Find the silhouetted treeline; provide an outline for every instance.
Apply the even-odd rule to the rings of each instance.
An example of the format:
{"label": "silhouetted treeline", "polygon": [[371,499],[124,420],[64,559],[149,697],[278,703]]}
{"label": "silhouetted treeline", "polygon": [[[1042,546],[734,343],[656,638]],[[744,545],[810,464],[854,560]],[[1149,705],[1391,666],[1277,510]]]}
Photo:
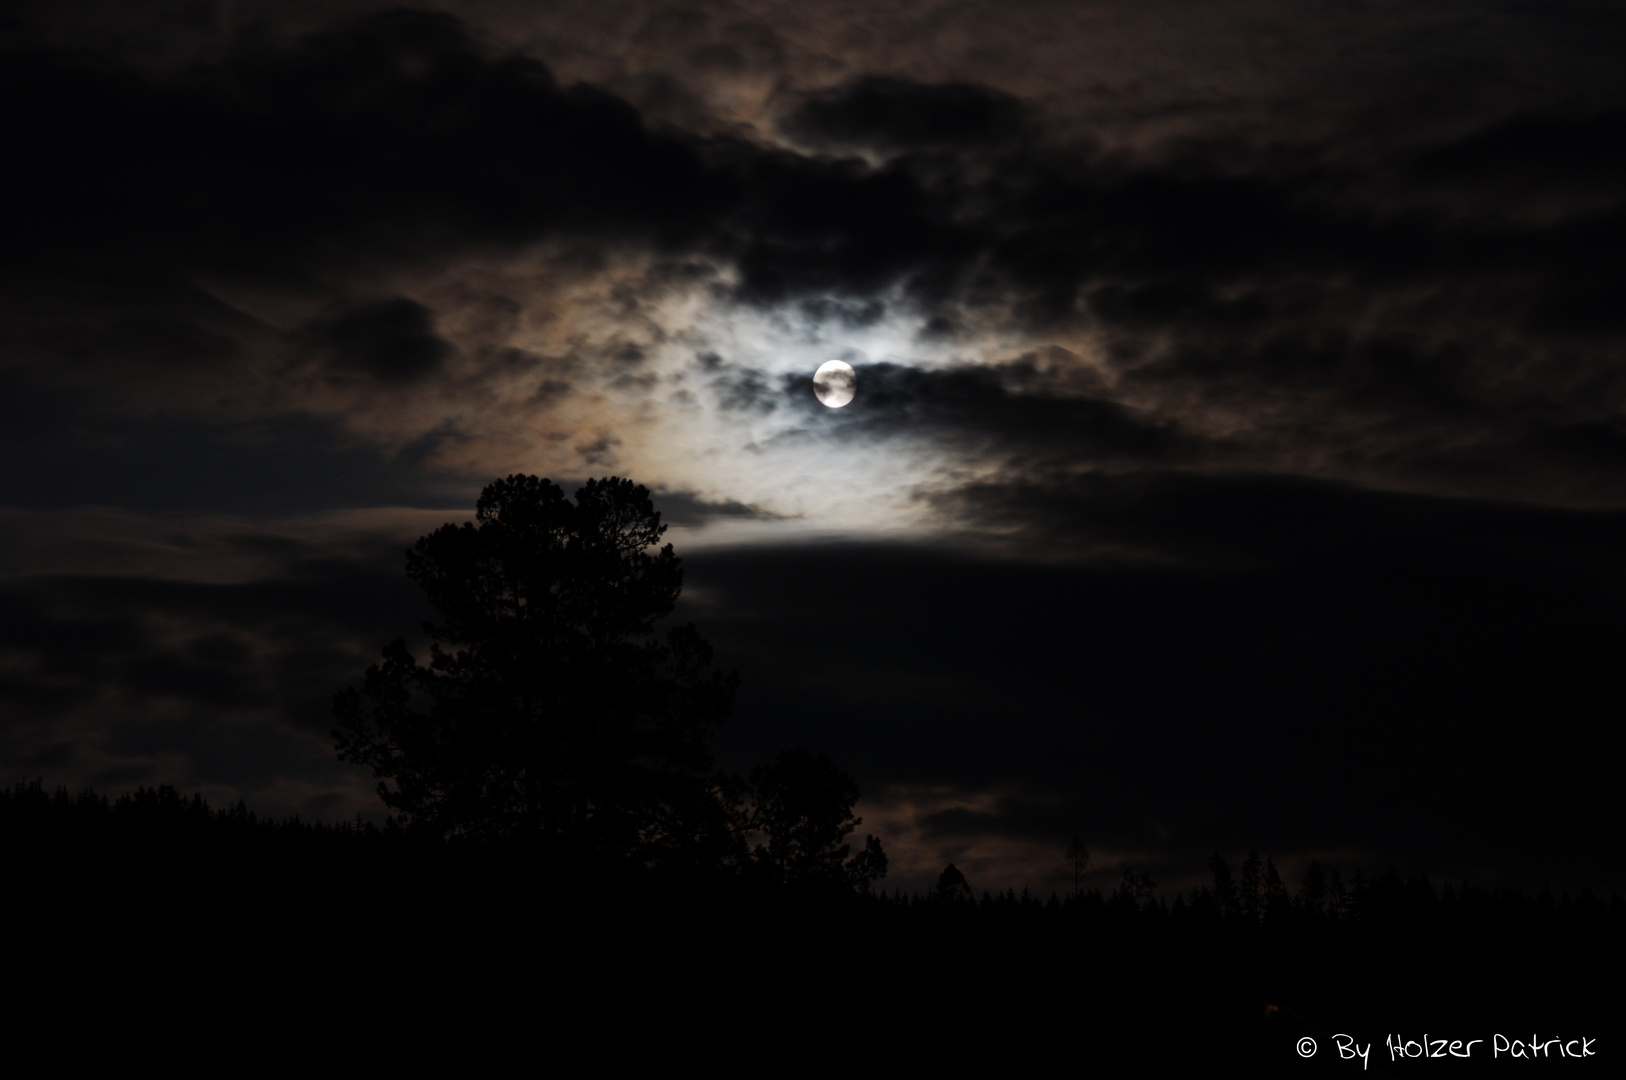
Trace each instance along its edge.
{"label": "silhouetted treeline", "polygon": [[280,820],[255,814],[240,800],[225,807],[212,807],[199,792],[185,797],[173,786],[144,787],[113,798],[86,788],[73,795],[63,786],[49,792],[39,779],[0,789],[0,837],[13,855],[47,856],[94,850],[103,854],[152,858],[210,853],[222,856],[261,855],[273,850],[304,853],[354,851],[405,842],[404,833],[392,826],[382,829],[369,822],[312,823],[293,817]]}
{"label": "silhouetted treeline", "polygon": [[1158,897],[1147,877],[1129,872],[1113,890],[981,891],[950,866],[930,893],[806,889],[762,873],[698,879],[615,863],[559,875],[504,848],[423,840],[397,828],[259,817],[240,802],[219,809],[165,785],[115,797],[50,789],[37,782],[0,790],[0,840],[8,856],[16,923],[41,940],[65,942],[100,968],[283,970],[325,971],[356,958],[430,996],[440,1017],[499,998],[516,956],[547,963],[550,984],[574,987],[554,1021],[566,1028],[659,999],[660,1013],[629,1034],[699,1053],[742,986],[772,1006],[752,1023],[765,1040],[881,1016],[900,1041],[890,1062],[1043,1076],[1080,1061],[1110,1076],[1214,1074],[1245,1065],[1252,1075],[1338,1075],[1326,1052],[1308,1064],[1292,1048],[1304,1032],[1350,1031],[1368,1042],[1394,1030],[1482,1036],[1497,1030],[1612,1033],[1611,1000],[1571,977],[1575,956],[1609,969],[1622,958],[1623,899],[1433,883],[1393,872],[1287,886],[1263,868],[1257,905],[1227,887],[1225,872],[1190,894]]}
{"label": "silhouetted treeline", "polygon": [[[1447,882],[1437,886],[1422,876],[1402,877],[1395,868],[1369,879],[1359,868],[1347,880],[1312,863],[1298,889],[1285,884],[1268,858],[1261,863],[1251,852],[1238,881],[1218,853],[1209,864],[1214,884],[1161,897],[1148,877],[1128,871],[1114,889],[1078,888],[1040,895],[1028,889],[978,893],[960,872],[949,865],[935,889],[925,893],[880,889],[864,897],[865,904],[890,911],[917,912],[924,918],[973,919],[990,925],[1018,923],[1059,927],[1082,921],[1112,920],[1142,926],[1188,926],[1271,933],[1361,927],[1377,931],[1402,927],[1452,927],[1475,930],[1539,924],[1600,926],[1626,920],[1626,897],[1600,897],[1591,890],[1529,893],[1509,888]],[[459,848],[457,844],[412,835],[389,820],[382,826],[363,820],[317,822],[257,815],[242,799],[223,807],[211,806],[199,792],[188,796],[167,784],[110,797],[87,788],[75,793],[34,780],[0,788],[0,838],[13,857],[91,850],[145,857],[206,852],[222,856],[288,854],[355,856],[385,851],[417,856]],[[780,883],[775,875],[746,874],[754,883]]]}
{"label": "silhouetted treeline", "polygon": [[960,895],[945,895],[941,888],[928,893],[880,890],[876,898],[883,904],[911,911],[936,912],[946,917],[1063,926],[1081,920],[1113,920],[1145,926],[1176,925],[1268,933],[1290,933],[1360,927],[1376,930],[1426,926],[1482,929],[1541,924],[1606,925],[1609,921],[1626,922],[1626,900],[1619,893],[1603,899],[1587,887],[1576,893],[1543,889],[1534,894],[1510,888],[1446,882],[1439,886],[1420,876],[1403,877],[1394,868],[1370,880],[1358,869],[1332,902],[1314,889],[1283,889],[1266,904],[1251,907],[1229,902],[1213,887],[1205,886],[1168,897],[1149,896],[1139,888],[1122,884],[1107,893],[1095,888],[1041,895],[1026,889],[974,895],[968,885]]}
{"label": "silhouetted treeline", "polygon": [[[111,797],[88,788],[72,793],[64,786],[49,789],[38,779],[0,788],[0,843],[13,863],[47,879],[115,874],[122,878],[207,875],[222,883],[249,874],[279,888],[343,885],[357,875],[382,871],[418,878],[412,898],[428,903],[448,892],[468,892],[479,884],[518,883],[545,890],[559,905],[637,903],[654,896],[682,896],[695,903],[787,893],[813,902],[867,888],[865,857],[885,865],[874,844],[850,860],[843,839],[856,821],[849,812],[856,788],[843,799],[813,798],[818,807],[835,811],[831,821],[817,821],[794,799],[780,823],[769,809],[755,809],[747,822],[768,841],[750,852],[742,843],[739,858],[692,867],[649,864],[558,844],[546,849],[467,837],[447,837],[400,826],[392,816],[382,826],[360,819],[328,823],[258,815],[241,800],[215,808],[199,792],[188,796],[167,783]],[[777,764],[806,762],[844,780],[823,757],[788,751]],[[766,789],[772,770],[758,770],[757,785]],[[779,785],[794,794],[809,785]]]}

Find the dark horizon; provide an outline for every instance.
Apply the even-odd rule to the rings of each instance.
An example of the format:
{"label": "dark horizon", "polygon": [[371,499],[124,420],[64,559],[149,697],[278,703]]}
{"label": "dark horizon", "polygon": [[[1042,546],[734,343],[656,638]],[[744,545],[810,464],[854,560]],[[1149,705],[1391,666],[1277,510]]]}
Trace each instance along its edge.
{"label": "dark horizon", "polygon": [[[19,5],[0,24],[0,122],[21,186],[12,241],[0,255],[0,431],[14,466],[0,480],[0,779],[115,792],[164,784],[275,817],[383,820],[371,775],[334,757],[332,703],[398,635],[421,651],[427,608],[402,570],[402,549],[444,523],[468,520],[481,487],[504,475],[629,479],[650,488],[686,574],[673,622],[694,621],[742,685],[715,746],[720,767],[743,772],[794,746],[827,753],[863,790],[857,811],[892,859],[885,888],[928,889],[952,862],[979,892],[1060,887],[1067,841],[1084,840],[1108,889],[1126,864],[1173,893],[1203,882],[1210,854],[1268,853],[1295,888],[1310,864],[1524,889],[1626,891],[1626,845],[1613,789],[1626,637],[1626,262],[1626,95],[1617,73],[1626,17],[1606,3],[1305,7],[1257,0],[1218,13],[1179,3],[1017,4],[998,16],[933,4],[692,7],[642,0],[522,13],[482,0],[415,5],[256,3]],[[814,394],[813,372],[832,359],[853,367],[857,396],[831,409]]]}

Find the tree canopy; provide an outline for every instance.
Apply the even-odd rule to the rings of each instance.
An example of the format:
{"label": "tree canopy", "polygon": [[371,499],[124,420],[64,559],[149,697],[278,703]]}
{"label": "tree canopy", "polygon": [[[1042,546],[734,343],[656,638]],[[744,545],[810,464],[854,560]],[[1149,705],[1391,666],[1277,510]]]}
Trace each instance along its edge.
{"label": "tree canopy", "polygon": [[429,664],[419,664],[401,638],[385,647],[382,662],[367,669],[364,685],[335,695],[336,737],[339,758],[372,767],[383,802],[411,828],[444,836],[529,843],[593,854],[683,861],[718,856],[728,847],[733,797],[713,774],[708,741],[731,707],[738,681],[711,669],[712,650],[692,625],[656,633],[656,623],[671,613],[681,588],[682,570],[670,544],[654,549],[665,530],[645,488],[623,478],[587,481],[572,502],[550,480],[514,474],[483,489],[473,522],[443,525],[407,551],[407,569],[440,617],[423,625],[431,641]]}
{"label": "tree canopy", "polygon": [[782,751],[771,765],[755,768],[750,779],[754,802],[748,825],[766,836],[766,843],[758,845],[753,853],[757,866],[775,879],[799,885],[841,885],[863,890],[886,873],[887,859],[877,838],[867,835],[865,849],[850,857],[847,839],[863,821],[852,812],[860,793],[856,784],[824,755],[798,749]]}

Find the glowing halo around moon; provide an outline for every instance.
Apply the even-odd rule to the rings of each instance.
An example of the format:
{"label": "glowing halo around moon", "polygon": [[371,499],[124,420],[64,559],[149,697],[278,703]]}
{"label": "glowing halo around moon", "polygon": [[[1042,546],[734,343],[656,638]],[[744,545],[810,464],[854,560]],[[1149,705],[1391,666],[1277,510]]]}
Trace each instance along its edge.
{"label": "glowing halo around moon", "polygon": [[856,373],[851,366],[841,360],[830,360],[821,365],[814,375],[814,390],[820,402],[830,408],[839,408],[852,401],[856,393]]}

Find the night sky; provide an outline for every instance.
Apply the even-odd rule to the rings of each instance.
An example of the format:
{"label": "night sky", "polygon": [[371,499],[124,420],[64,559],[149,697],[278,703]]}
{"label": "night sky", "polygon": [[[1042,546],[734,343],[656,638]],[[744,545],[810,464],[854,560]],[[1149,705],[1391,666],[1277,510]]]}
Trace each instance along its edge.
{"label": "night sky", "polygon": [[[443,522],[468,520],[481,487],[501,475],[627,476],[653,490],[687,574],[678,618],[694,620],[743,684],[718,757],[739,770],[794,745],[825,751],[863,786],[860,812],[893,858],[887,886],[922,887],[952,860],[976,888],[1059,888],[1067,839],[1084,839],[1108,888],[1126,863],[1173,890],[1196,884],[1211,853],[1271,852],[1291,884],[1309,862],[1521,886],[1625,888],[1617,731],[1626,694],[1626,10],[1612,0],[885,3],[123,3],[13,3],[0,21],[0,133],[10,191],[0,261],[0,778],[120,791],[162,782],[275,815],[382,818],[370,775],[333,757],[331,697],[431,613],[403,571],[405,546]],[[812,372],[838,358],[857,370],[857,398],[839,410],[818,403]]]}

